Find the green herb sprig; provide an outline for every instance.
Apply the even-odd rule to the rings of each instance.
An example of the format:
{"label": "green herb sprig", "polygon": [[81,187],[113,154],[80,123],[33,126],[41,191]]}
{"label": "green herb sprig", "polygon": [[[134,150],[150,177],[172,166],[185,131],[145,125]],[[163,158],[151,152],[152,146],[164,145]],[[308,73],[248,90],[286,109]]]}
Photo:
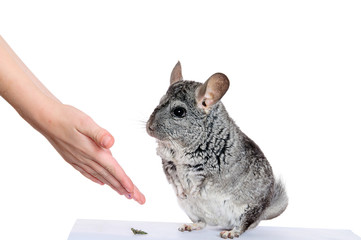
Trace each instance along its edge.
{"label": "green herb sprig", "polygon": [[148,233],[141,230],[136,230],[138,229],[131,228],[132,231],[134,235],[141,234],[139,235],[143,235],[148,234]]}

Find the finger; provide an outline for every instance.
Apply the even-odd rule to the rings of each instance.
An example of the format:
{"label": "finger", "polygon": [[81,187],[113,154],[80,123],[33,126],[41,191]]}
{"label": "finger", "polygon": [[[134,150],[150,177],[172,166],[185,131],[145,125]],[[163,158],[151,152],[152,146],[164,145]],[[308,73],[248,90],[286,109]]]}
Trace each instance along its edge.
{"label": "finger", "polygon": [[114,180],[118,183],[129,193],[134,194],[134,185],[132,181],[127,175],[123,169],[116,160],[110,153],[110,150],[103,150],[105,151],[98,152],[97,158],[93,160],[94,165],[100,165],[98,166],[92,166],[94,169],[100,167],[106,170],[105,174],[108,178],[109,177],[108,181],[112,181],[115,185]]}
{"label": "finger", "polygon": [[101,185],[104,185],[104,183],[95,177],[88,173],[83,169],[80,167],[76,165],[73,165],[73,167],[77,170],[84,176],[92,181]]}
{"label": "finger", "polygon": [[143,205],[145,202],[145,197],[139,190],[135,185],[134,194],[134,200],[136,200],[139,204]]}
{"label": "finger", "polygon": [[88,117],[83,121],[78,128],[78,131],[90,138],[100,147],[102,147],[108,149],[112,147],[114,143],[114,137],[106,130],[97,125],[90,117]]}
{"label": "finger", "polygon": [[125,172],[124,170],[119,164],[116,160],[116,159],[111,156],[112,157],[103,158],[107,160],[99,163],[106,169],[107,169],[112,176],[117,182],[121,184],[124,189],[128,192],[132,194],[134,194],[134,189],[135,189],[134,185],[132,181]]}
{"label": "finger", "polygon": [[124,189],[117,189],[110,183],[105,179],[95,170],[88,166],[84,164],[80,164],[82,165],[77,166],[85,172],[97,179],[98,179],[105,184],[109,186],[114,190],[120,194],[121,195],[129,195],[129,193]]}
{"label": "finger", "polygon": [[93,161],[88,164],[90,165],[85,165],[89,170],[91,174],[97,178],[101,179],[105,183],[110,186],[120,194],[123,195],[131,195],[128,197],[132,198],[134,194],[131,192],[127,191],[121,183],[115,179],[113,175],[105,168],[96,162],[94,161]]}
{"label": "finger", "polygon": [[[102,185],[104,185],[104,183],[110,187],[119,194],[122,195],[124,195],[126,198],[131,199],[132,197],[133,196],[124,190],[126,189],[117,189],[105,179],[101,176],[98,176],[98,178],[94,177],[94,175],[97,175],[96,171],[92,169],[86,165],[84,165],[81,167],[74,164],[73,163],[73,167],[83,174],[85,176],[91,180]],[[100,178],[101,180],[97,179]]]}

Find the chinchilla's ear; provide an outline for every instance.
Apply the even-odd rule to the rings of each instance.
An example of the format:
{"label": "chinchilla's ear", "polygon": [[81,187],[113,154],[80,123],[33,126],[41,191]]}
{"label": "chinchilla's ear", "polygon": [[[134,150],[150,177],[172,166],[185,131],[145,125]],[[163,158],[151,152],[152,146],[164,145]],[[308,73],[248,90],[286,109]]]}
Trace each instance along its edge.
{"label": "chinchilla's ear", "polygon": [[171,74],[170,81],[170,85],[171,85],[176,82],[184,80],[183,79],[181,65],[179,61],[178,61],[176,65],[174,67]]}
{"label": "chinchilla's ear", "polygon": [[196,93],[196,98],[198,107],[208,110],[208,109],[220,100],[227,91],[229,87],[229,81],[227,77],[227,76],[222,73],[214,73],[204,84],[197,88]]}

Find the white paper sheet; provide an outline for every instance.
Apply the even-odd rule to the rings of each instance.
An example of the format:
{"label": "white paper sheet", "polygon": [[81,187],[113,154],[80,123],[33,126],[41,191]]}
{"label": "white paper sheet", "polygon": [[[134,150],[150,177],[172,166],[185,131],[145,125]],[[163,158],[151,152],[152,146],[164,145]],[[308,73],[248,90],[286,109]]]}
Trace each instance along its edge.
{"label": "white paper sheet", "polygon": [[[68,240],[121,240],[125,239],[144,240],[172,240],[189,239],[198,240],[205,239],[210,240],[214,239],[218,240],[222,239],[219,234],[222,229],[217,227],[207,227],[203,230],[188,232],[180,232],[176,229],[182,224],[176,223],[144,222],[135,222],[108,220],[98,220],[80,219],[76,221],[70,234]],[[349,230],[319,229],[295,228],[273,227],[268,227],[258,226],[258,227],[243,234],[239,239],[246,240],[321,240],[361,240],[361,238],[356,235]],[[140,229],[148,233],[147,235],[134,235],[130,228]]]}

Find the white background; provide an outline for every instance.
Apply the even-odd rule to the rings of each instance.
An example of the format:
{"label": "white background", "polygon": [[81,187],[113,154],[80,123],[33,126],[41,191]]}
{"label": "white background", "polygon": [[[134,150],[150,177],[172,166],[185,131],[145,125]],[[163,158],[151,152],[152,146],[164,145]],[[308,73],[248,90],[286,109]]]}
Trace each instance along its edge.
{"label": "white background", "polygon": [[81,218],[147,221],[188,222],[188,218],[177,205],[176,198],[162,171],[161,160],[155,153],[156,143],[145,131],[145,122],[168,87],[170,73],[177,60],[182,61],[184,79],[204,81],[214,72],[223,72],[230,78],[231,86],[223,101],[232,117],[242,130],[260,146],[273,166],[275,173],[285,180],[290,200],[289,207],[283,215],[261,225],[300,227],[351,229],[361,237],[360,155],[361,139],[361,93],[361,1],[120,1],[0,1],[0,32],[3,37],[31,70],[62,102],[73,105],[91,116],[97,123],[110,131],[116,139],[112,153],[135,183],[146,196],[147,204],[141,206],[118,195],[109,188],[95,184],[85,178],[64,161],[43,136],[30,127],[4,100],[0,100],[0,239],[66,239],[75,220]]}

